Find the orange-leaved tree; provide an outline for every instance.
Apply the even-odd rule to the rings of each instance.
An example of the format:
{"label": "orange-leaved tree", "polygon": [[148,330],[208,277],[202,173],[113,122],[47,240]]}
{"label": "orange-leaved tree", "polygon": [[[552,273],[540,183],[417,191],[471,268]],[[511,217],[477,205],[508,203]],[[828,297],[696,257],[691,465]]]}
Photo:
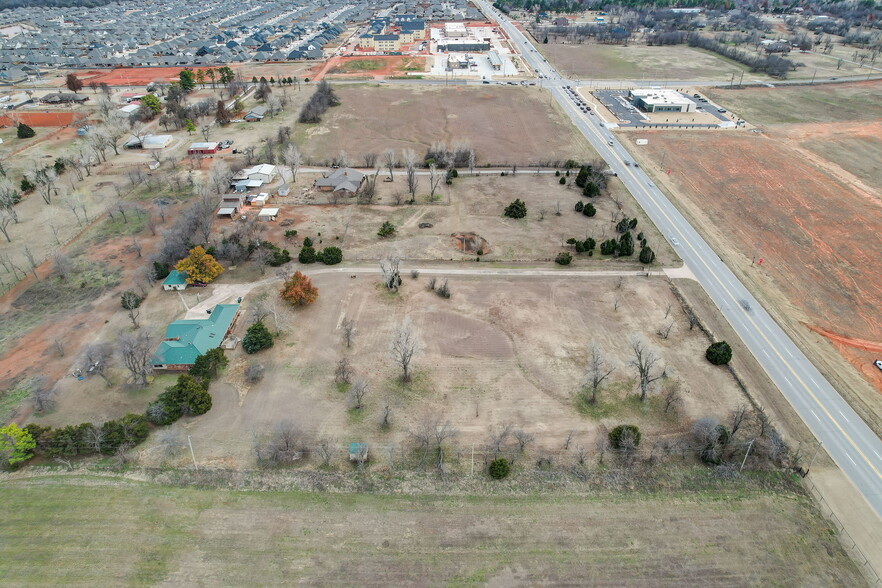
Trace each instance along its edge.
{"label": "orange-leaved tree", "polygon": [[208,254],[202,246],[197,246],[190,250],[188,257],[179,261],[175,266],[178,271],[186,273],[187,277],[186,280],[188,284],[192,284],[196,282],[203,283],[209,283],[223,272],[223,268],[215,259],[212,255]]}
{"label": "orange-leaved tree", "polygon": [[318,289],[312,285],[311,280],[299,271],[286,279],[280,293],[283,300],[294,306],[310,304],[314,302],[318,297]]}

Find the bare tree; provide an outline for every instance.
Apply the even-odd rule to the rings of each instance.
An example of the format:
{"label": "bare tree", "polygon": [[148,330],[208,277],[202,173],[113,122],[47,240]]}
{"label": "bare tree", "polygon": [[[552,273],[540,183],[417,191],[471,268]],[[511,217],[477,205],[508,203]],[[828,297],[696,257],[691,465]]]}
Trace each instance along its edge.
{"label": "bare tree", "polygon": [[352,319],[344,318],[341,324],[341,334],[344,342],[347,348],[350,348],[356,332],[355,322]]}
{"label": "bare tree", "polygon": [[292,175],[291,181],[296,183],[296,175],[303,160],[302,154],[297,146],[293,143],[289,143],[286,147],[282,154],[282,159],[284,163],[289,169]]}
{"label": "bare tree", "polygon": [[652,384],[664,376],[664,372],[659,373],[655,372],[656,365],[660,362],[660,358],[637,337],[632,339],[631,348],[634,355],[629,364],[637,370],[641,401],[646,401],[648,393]]}
{"label": "bare tree", "polygon": [[31,272],[35,278],[35,279],[39,280],[39,277],[36,272],[36,268],[39,266],[39,262],[36,259],[33,252],[28,244],[24,244],[23,253],[29,264],[31,269]]}
{"label": "bare tree", "polygon": [[364,400],[368,391],[368,386],[366,380],[358,380],[351,385],[349,392],[349,399],[351,407],[359,411],[364,405]]}
{"label": "bare tree", "polygon": [[110,366],[113,356],[112,346],[108,343],[104,342],[101,342],[88,345],[84,351],[80,364],[81,373],[88,377],[90,376],[97,375],[102,378],[107,386],[111,386],[111,382],[107,374],[107,370]]}
{"label": "bare tree", "polygon": [[397,292],[402,281],[400,275],[399,267],[400,263],[400,257],[392,255],[388,255],[380,260],[380,267],[383,274],[384,286],[388,289]]}
{"label": "bare tree", "polygon": [[431,163],[429,167],[430,193],[430,200],[433,200],[436,191],[441,181],[444,176],[438,169],[435,163]]}
{"label": "bare tree", "polygon": [[664,407],[664,413],[667,413],[673,410],[675,411],[683,404],[683,400],[680,383],[678,380],[674,380],[664,387],[662,395],[662,399]]}
{"label": "bare tree", "polygon": [[411,197],[410,203],[415,202],[415,195],[418,188],[418,177],[416,173],[416,168],[417,154],[411,149],[407,149],[403,151],[402,158],[405,166],[407,189]]}
{"label": "bare tree", "polygon": [[667,340],[669,337],[672,330],[674,326],[674,321],[670,321],[670,322],[659,327],[657,334],[663,339]]}
{"label": "bare tree", "polygon": [[354,371],[348,358],[344,357],[338,361],[335,370],[335,381],[339,384],[347,384],[351,383],[351,379],[354,374]]}
{"label": "bare tree", "polygon": [[376,153],[371,152],[363,155],[364,164],[366,168],[372,168],[375,166],[378,156]]}
{"label": "bare tree", "polygon": [[124,365],[128,369],[132,383],[142,386],[147,386],[149,376],[152,370],[152,356],[155,345],[154,339],[143,329],[132,333],[128,332],[121,334],[117,341],[117,352],[120,356]]}
{"label": "bare tree", "polygon": [[563,447],[564,450],[569,450],[570,445],[575,435],[575,431],[574,430],[570,430],[565,440]]}
{"label": "bare tree", "polygon": [[17,215],[14,211],[14,209],[6,208],[2,208],[0,211],[0,231],[7,240],[7,242],[11,242],[11,238],[8,231],[9,231],[8,227],[13,221],[17,222]]}
{"label": "bare tree", "polygon": [[132,291],[126,291],[121,296],[121,306],[127,311],[134,328],[138,329],[138,324],[137,320],[139,316],[139,309],[142,299],[138,294]]}
{"label": "bare tree", "polygon": [[318,453],[322,461],[322,467],[327,467],[329,466],[334,454],[334,448],[336,444],[335,440],[331,438],[323,438],[319,440],[317,447]]}
{"label": "bare tree", "polygon": [[741,404],[732,412],[731,419],[731,428],[730,432],[732,438],[736,435],[736,434],[749,419],[749,410],[747,405]]}
{"label": "bare tree", "polygon": [[247,366],[245,370],[244,375],[246,382],[253,385],[261,381],[265,372],[264,365],[252,363]]}
{"label": "bare tree", "polygon": [[491,431],[488,450],[493,452],[494,455],[494,459],[501,453],[506,442],[511,435],[514,429],[514,425],[510,423],[503,423],[501,428],[496,431]]}
{"label": "bare tree", "polygon": [[402,370],[402,382],[409,382],[411,378],[410,367],[412,359],[418,348],[418,343],[411,324],[406,320],[402,325],[397,328],[394,334],[392,344],[392,354],[393,358],[397,364]]}
{"label": "bare tree", "polygon": [[610,367],[605,360],[600,346],[594,341],[591,347],[591,353],[583,382],[583,387],[588,388],[590,395],[588,401],[592,404],[596,403],[597,394],[602,384],[615,370],[614,366]]}
{"label": "bare tree", "polygon": [[92,424],[85,430],[84,440],[88,448],[97,453],[103,450],[105,443],[105,431],[103,427]]}
{"label": "bare tree", "polygon": [[521,453],[523,453],[527,445],[533,442],[535,439],[534,435],[527,432],[522,429],[518,428],[513,431],[512,434],[515,438],[518,444],[518,448]]}
{"label": "bare tree", "polygon": [[263,322],[264,320],[270,313],[267,302],[268,295],[265,293],[257,297],[251,305],[250,310],[252,321],[252,323]]}
{"label": "bare tree", "polygon": [[381,427],[385,430],[391,428],[392,407],[390,401],[386,400],[383,405],[382,412]]}
{"label": "bare tree", "polygon": [[382,154],[384,167],[388,170],[390,180],[394,180],[393,170],[396,164],[396,160],[395,151],[392,149],[385,149]]}
{"label": "bare tree", "polygon": [[43,413],[50,412],[54,407],[54,399],[55,393],[54,389],[50,386],[46,377],[41,375],[34,378],[30,386],[30,391],[35,413]]}

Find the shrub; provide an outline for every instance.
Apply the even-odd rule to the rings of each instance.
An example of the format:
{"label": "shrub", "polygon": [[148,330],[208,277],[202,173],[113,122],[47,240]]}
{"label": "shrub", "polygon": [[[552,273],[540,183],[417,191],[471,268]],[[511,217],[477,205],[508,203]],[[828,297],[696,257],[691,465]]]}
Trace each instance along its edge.
{"label": "shrub", "polygon": [[560,265],[569,265],[572,260],[572,255],[568,252],[559,252],[555,259],[555,262]]}
{"label": "shrub", "polygon": [[582,211],[585,216],[592,217],[596,215],[596,209],[594,205],[590,203],[585,204]]}
{"label": "shrub", "polygon": [[600,188],[596,183],[592,182],[588,182],[584,187],[582,192],[584,196],[589,197],[595,197],[600,195]]}
{"label": "shrub", "polygon": [[555,176],[558,177],[560,176],[560,171],[558,170],[555,171]]}
{"label": "shrub", "polygon": [[634,243],[632,235],[629,231],[621,235],[619,242],[618,249],[619,256],[631,256],[634,252]]}
{"label": "shrub", "polygon": [[592,238],[589,237],[584,240],[583,245],[584,250],[589,252],[594,249],[596,245],[596,241]]}
{"label": "shrub", "polygon": [[588,181],[589,170],[585,165],[581,166],[574,182],[577,187],[584,188]]}
{"label": "shrub", "polygon": [[298,255],[298,261],[303,264],[310,264],[315,263],[316,259],[316,254],[315,249],[311,246],[307,246],[304,244],[300,251]]}
{"label": "shrub", "polygon": [[609,432],[608,437],[613,448],[618,449],[627,448],[629,444],[623,444],[623,440],[626,440],[629,435],[633,441],[633,447],[636,448],[639,444],[642,436],[638,427],[633,425],[618,425]]}
{"label": "shrub", "polygon": [[167,264],[163,264],[157,261],[153,261],[153,267],[156,280],[162,280],[166,278],[170,273],[170,269]]}
{"label": "shrub", "polygon": [[578,240],[578,241],[574,239],[574,245],[576,253],[582,253],[585,251],[584,244],[581,240]]}
{"label": "shrub", "polygon": [[578,212],[583,212],[584,206],[584,204],[580,201],[578,201],[575,205],[575,211]]}
{"label": "shrub", "polygon": [[31,127],[23,123],[19,123],[17,127],[17,138],[21,139],[34,137],[36,133]]}
{"label": "shrub", "polygon": [[448,284],[448,281],[445,279],[443,283],[441,283],[435,291],[440,297],[445,298],[450,298],[451,294]]}
{"label": "shrub", "polygon": [[298,232],[297,230],[285,230],[284,236],[286,240],[295,238],[297,236]]}
{"label": "shrub", "polygon": [[724,341],[719,341],[711,344],[706,351],[706,357],[709,362],[715,365],[725,365],[732,359],[732,350],[730,345]]}
{"label": "shrub", "polygon": [[629,228],[630,219],[625,215],[616,225],[616,231],[619,233],[624,233],[628,231],[630,227]]}
{"label": "shrub", "polygon": [[251,384],[254,384],[258,382],[263,378],[265,370],[264,366],[260,364],[250,364],[245,368],[244,376],[247,382]]}
{"label": "shrub", "polygon": [[525,203],[519,199],[517,199],[506,207],[504,212],[504,216],[517,219],[526,217],[527,213],[527,209]]}
{"label": "shrub", "polygon": [[618,241],[615,239],[610,239],[601,243],[600,248],[601,254],[606,255],[610,255],[615,254],[618,248]]}
{"label": "shrub", "polygon": [[508,460],[504,458],[497,458],[489,464],[488,472],[491,478],[498,480],[506,478],[510,472],[510,465]]}
{"label": "shrub", "polygon": [[305,237],[302,246],[305,247],[313,247],[314,245],[312,239],[308,237]]}
{"label": "shrub", "polygon": [[645,247],[640,251],[639,259],[641,263],[648,264],[652,263],[655,258],[655,255],[653,251],[650,247]]}
{"label": "shrub", "polygon": [[217,377],[219,370],[228,365],[228,359],[221,348],[215,348],[207,351],[197,357],[193,365],[188,372],[192,376],[206,383],[211,380]]}
{"label": "shrub", "polygon": [[247,330],[244,338],[242,342],[243,349],[247,354],[252,354],[267,348],[272,347],[273,343],[273,339],[272,335],[262,321],[258,321],[250,326]]}
{"label": "shrub", "polygon": [[21,192],[26,193],[32,192],[37,186],[26,177],[23,177],[20,183],[20,188]]}
{"label": "shrub", "polygon": [[566,178],[564,177],[560,177],[559,182],[560,185],[566,185]]}
{"label": "shrub", "polygon": [[318,255],[318,259],[323,263],[327,265],[332,265],[339,264],[343,259],[343,252],[339,247],[325,247]]}
{"label": "shrub", "polygon": [[384,221],[379,230],[377,234],[379,237],[384,238],[393,235],[396,231],[396,227],[388,221]]}

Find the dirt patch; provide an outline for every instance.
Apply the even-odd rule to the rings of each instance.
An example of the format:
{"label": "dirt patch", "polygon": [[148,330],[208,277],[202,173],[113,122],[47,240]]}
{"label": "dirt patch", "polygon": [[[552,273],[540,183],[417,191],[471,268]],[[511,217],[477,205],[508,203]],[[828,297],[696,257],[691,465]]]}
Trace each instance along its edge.
{"label": "dirt patch", "polygon": [[15,112],[17,113],[0,116],[0,127],[12,127],[22,123],[32,127],[63,127],[68,126],[76,121],[86,118],[86,114],[81,112]]}
{"label": "dirt patch", "polygon": [[333,57],[324,64],[313,66],[312,70],[315,74],[315,81],[327,77],[338,79],[370,77],[376,79],[399,75],[407,75],[408,71],[417,74],[425,71],[426,58],[413,56],[371,56],[361,57]]}
{"label": "dirt patch", "polygon": [[[872,368],[870,352],[835,342],[835,348],[801,323],[851,339],[859,339],[878,344],[882,341],[882,324],[878,319],[878,310],[882,304],[882,283],[877,278],[875,252],[871,245],[882,231],[882,203],[874,192],[864,192],[839,180],[836,174],[818,168],[787,143],[752,134],[712,133],[694,134],[651,132],[649,145],[631,147],[649,171],[657,170],[662,157],[670,174],[656,173],[657,179],[673,191],[688,214],[740,276],[766,297],[773,312],[811,355],[816,364],[873,427],[882,413],[882,377]],[[863,383],[836,355],[836,350],[863,375]]]}
{"label": "dirt patch", "polygon": [[453,244],[457,251],[467,254],[478,254],[478,251],[482,255],[491,253],[491,249],[489,243],[480,236],[475,233],[455,233],[451,235]]}

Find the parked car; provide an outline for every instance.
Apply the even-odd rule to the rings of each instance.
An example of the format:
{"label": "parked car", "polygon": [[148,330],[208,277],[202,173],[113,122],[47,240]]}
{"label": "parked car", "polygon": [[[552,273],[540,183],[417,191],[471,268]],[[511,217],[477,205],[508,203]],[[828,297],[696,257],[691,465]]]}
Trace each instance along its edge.
{"label": "parked car", "polygon": [[882,370],[882,360],[876,360],[875,359],[874,364],[878,369]]}

